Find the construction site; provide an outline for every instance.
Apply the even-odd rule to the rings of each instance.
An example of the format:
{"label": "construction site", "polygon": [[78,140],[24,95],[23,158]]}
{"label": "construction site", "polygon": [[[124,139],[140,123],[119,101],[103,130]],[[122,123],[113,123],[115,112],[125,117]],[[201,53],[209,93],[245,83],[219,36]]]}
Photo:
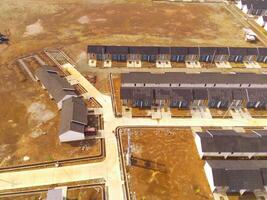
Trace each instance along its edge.
{"label": "construction site", "polygon": [[203,169],[203,162],[198,159],[195,146],[193,139],[192,134],[190,129],[182,128],[126,128],[128,127],[119,130],[123,149],[122,150],[125,157],[127,171],[127,175],[129,182],[129,186],[135,199],[186,199],[190,200],[205,199],[212,199],[212,195],[209,190],[205,177]]}
{"label": "construction site", "polygon": [[[217,194],[210,185],[210,178],[207,174],[205,166],[209,160],[200,159],[195,141],[195,133],[214,129],[218,131],[233,130],[243,133],[258,129],[262,131],[266,130],[267,118],[267,111],[253,108],[227,109],[207,108],[187,109],[164,107],[155,116],[155,109],[143,109],[123,105],[121,96],[122,74],[132,72],[149,72],[153,73],[176,72],[197,73],[208,72],[232,74],[240,72],[260,74],[266,74],[266,62],[257,63],[233,62],[224,63],[224,67],[220,67],[217,63],[200,61],[192,67],[185,63],[175,62],[171,68],[159,68],[149,61],[140,68],[126,67],[126,63],[114,61],[111,67],[106,67],[102,64],[95,67],[90,66],[87,47],[92,45],[162,46],[199,47],[225,47],[264,48],[267,44],[266,33],[256,26],[229,1],[199,2],[180,2],[125,0],[86,0],[78,2],[74,0],[40,1],[2,0],[0,10],[0,97],[0,159],[0,199],[40,199],[55,200],[55,195],[60,195],[58,199],[131,200],[137,199],[170,200],[174,199],[189,200],[256,200],[255,196],[238,190],[230,193]],[[253,30],[257,36],[256,41],[249,42],[245,39],[244,28]],[[48,87],[55,80],[62,84],[61,93]],[[45,83],[37,74],[38,70],[49,77]],[[52,95],[55,93],[66,94],[60,101]],[[62,125],[63,120],[67,120],[66,126]]]}

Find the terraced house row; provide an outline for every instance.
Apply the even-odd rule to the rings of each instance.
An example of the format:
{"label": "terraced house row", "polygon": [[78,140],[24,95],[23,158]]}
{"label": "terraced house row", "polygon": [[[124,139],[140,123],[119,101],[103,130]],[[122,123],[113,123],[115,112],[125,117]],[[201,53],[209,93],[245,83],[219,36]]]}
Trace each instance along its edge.
{"label": "terraced house row", "polygon": [[203,106],[207,106],[210,108],[218,108],[222,109],[246,107],[249,108],[266,109],[267,105],[267,74],[241,73],[228,74],[216,73],[194,73],[194,74],[175,72],[170,72],[159,74],[154,74],[146,72],[134,72],[130,73],[125,73],[121,75],[121,80],[120,97],[123,105],[126,106],[143,108],[160,107],[186,108]]}
{"label": "terraced house row", "polygon": [[233,47],[167,47],[145,46],[115,46],[89,45],[88,48],[88,62],[89,66],[94,67],[97,65],[97,62],[103,62],[104,67],[111,67],[113,62],[127,62],[127,67],[141,67],[143,62],[150,62],[155,63],[160,66],[170,67],[172,62],[255,62],[253,61],[262,62],[267,62],[267,48],[255,48]]}

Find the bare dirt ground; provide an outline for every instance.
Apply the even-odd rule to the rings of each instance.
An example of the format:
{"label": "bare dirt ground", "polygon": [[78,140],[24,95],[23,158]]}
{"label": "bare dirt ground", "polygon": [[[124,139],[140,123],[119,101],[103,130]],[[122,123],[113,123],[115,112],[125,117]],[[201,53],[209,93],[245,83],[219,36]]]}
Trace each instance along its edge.
{"label": "bare dirt ground", "polygon": [[81,157],[101,155],[101,145],[100,141],[92,141],[86,150],[82,150],[79,142],[68,144],[60,144],[58,137],[58,129],[60,117],[56,104],[49,97],[46,91],[43,90],[39,84],[29,80],[23,82],[19,81],[17,76],[12,69],[8,69],[4,70],[0,70],[0,114],[0,167],[22,164],[27,164],[39,162]]}
{"label": "bare dirt ground", "polygon": [[[67,194],[67,198],[70,200],[102,200],[103,198],[103,188],[99,186],[100,187],[88,187],[76,188],[68,189]],[[20,200],[46,200],[47,196],[47,193],[45,192],[42,193],[32,194],[16,196],[4,197],[0,199],[3,200],[15,200],[13,199]]]}
{"label": "bare dirt ground", "polygon": [[103,188],[101,187],[96,187],[86,188],[86,187],[84,188],[69,190],[67,194],[68,199],[88,200],[100,200],[104,199],[103,192]]}
{"label": "bare dirt ground", "polygon": [[[130,188],[131,192],[135,193],[137,199],[156,200],[182,199],[191,200],[208,200],[213,198],[209,188],[203,169],[204,162],[199,159],[191,131],[190,129],[172,128],[174,129],[160,128],[155,129],[151,128],[130,128],[131,132],[132,156],[152,162],[165,165],[167,171],[163,172],[149,169],[149,167],[140,167],[132,166],[127,168],[130,182]],[[122,135],[122,140],[124,151],[125,152],[127,148],[127,142],[126,129],[124,129],[124,133]]]}
{"label": "bare dirt ground", "polygon": [[253,45],[244,41],[240,23],[224,8],[222,4],[209,4],[159,3],[148,0],[140,1],[142,0],[107,0],[103,1],[89,0],[75,1],[77,0],[49,0],[45,1],[37,0],[2,0],[0,10],[0,32],[7,33],[10,37],[11,41],[9,46],[2,45],[0,49],[1,53],[0,63],[5,63],[9,60],[16,58],[20,55],[47,47],[58,46],[64,46],[71,50],[80,63],[85,55],[86,45],[96,43],[100,44],[155,45],[219,45],[248,46]]}

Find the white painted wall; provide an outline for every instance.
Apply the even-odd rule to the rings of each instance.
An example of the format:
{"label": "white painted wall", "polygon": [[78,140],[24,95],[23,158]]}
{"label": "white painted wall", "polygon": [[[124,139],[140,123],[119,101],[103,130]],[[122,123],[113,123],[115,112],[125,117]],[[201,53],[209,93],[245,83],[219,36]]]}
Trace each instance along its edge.
{"label": "white painted wall", "polygon": [[84,140],[85,138],[84,133],[81,133],[73,131],[69,131],[65,132],[64,134],[62,134],[59,136],[60,142],[68,142],[73,141]]}
{"label": "white painted wall", "polygon": [[214,185],[214,181],[212,172],[212,168],[211,167],[208,163],[207,161],[204,166],[204,170],[206,175],[206,177],[208,181],[211,191],[214,192],[216,188]]}

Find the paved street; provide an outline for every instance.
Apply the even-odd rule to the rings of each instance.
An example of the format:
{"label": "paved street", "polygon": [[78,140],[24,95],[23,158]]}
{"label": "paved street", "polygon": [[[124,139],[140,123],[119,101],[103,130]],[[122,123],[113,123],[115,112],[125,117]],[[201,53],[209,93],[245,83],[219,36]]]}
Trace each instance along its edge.
{"label": "paved street", "polygon": [[267,119],[236,118],[236,119],[188,118],[183,119],[179,118],[156,120],[148,118],[115,118],[112,107],[111,97],[102,94],[74,68],[68,64],[65,68],[71,75],[71,78],[76,80],[68,80],[78,82],[88,91],[88,95],[95,98],[98,102],[102,104],[104,119],[104,135],[106,146],[106,159],[102,162],[54,168],[48,168],[36,170],[31,170],[15,172],[0,173],[0,190],[20,188],[61,183],[75,181],[79,181],[102,178],[105,180],[108,187],[108,197],[112,200],[121,200],[125,199],[124,192],[124,178],[121,172],[116,138],[113,132],[118,126],[167,126],[195,127],[198,128],[202,126],[217,127],[231,127],[266,126],[267,122]]}

